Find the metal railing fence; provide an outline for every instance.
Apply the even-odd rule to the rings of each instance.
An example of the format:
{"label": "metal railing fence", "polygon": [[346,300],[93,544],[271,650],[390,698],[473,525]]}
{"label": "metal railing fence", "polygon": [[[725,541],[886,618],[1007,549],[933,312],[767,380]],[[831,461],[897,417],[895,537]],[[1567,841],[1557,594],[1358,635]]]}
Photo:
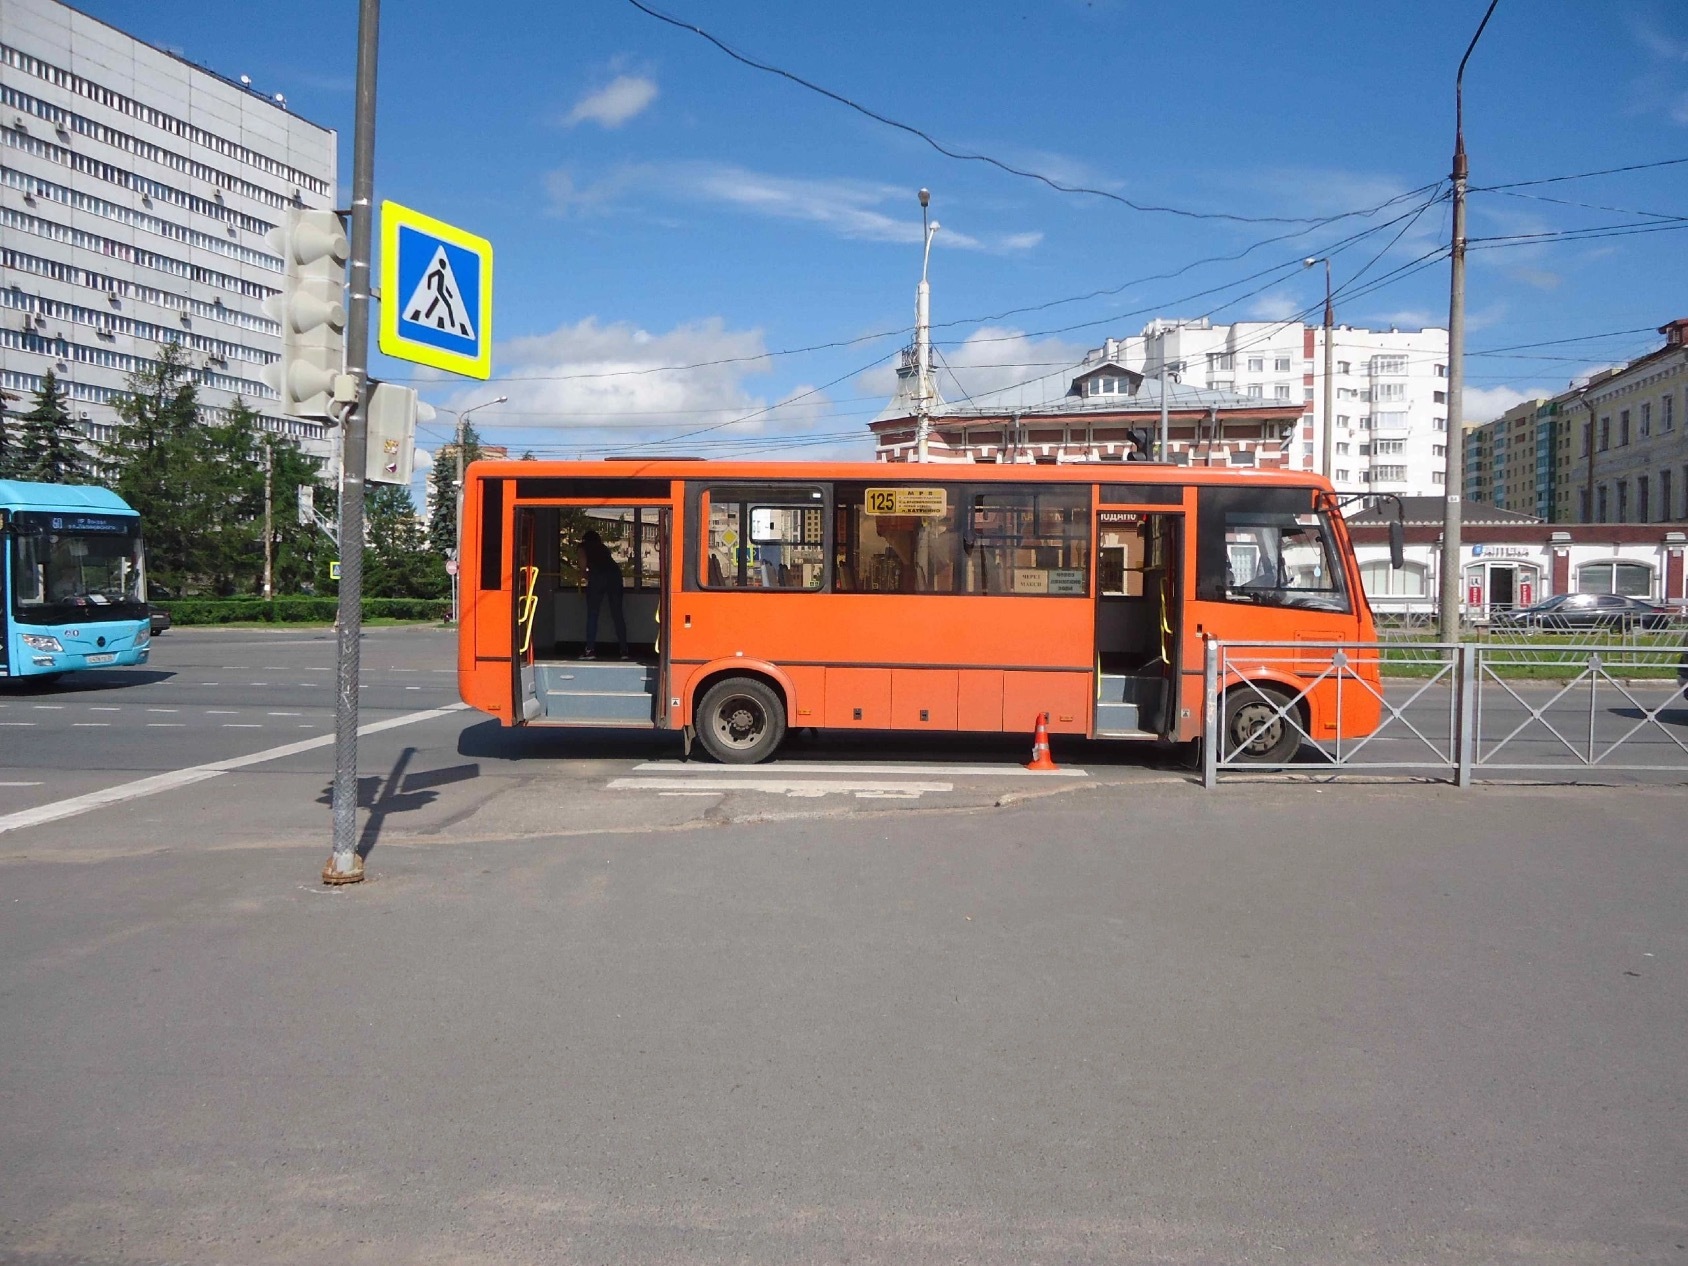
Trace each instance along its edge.
{"label": "metal railing fence", "polygon": [[[1212,788],[1222,773],[1244,770],[1331,774],[1409,773],[1466,786],[1492,772],[1561,774],[1597,770],[1688,775],[1688,704],[1678,673],[1688,673],[1688,654],[1680,638],[1667,644],[1668,634],[1649,644],[1569,641],[1548,645],[1470,642],[1205,642],[1203,784]],[[1377,713],[1377,726],[1345,733],[1353,716]]]}

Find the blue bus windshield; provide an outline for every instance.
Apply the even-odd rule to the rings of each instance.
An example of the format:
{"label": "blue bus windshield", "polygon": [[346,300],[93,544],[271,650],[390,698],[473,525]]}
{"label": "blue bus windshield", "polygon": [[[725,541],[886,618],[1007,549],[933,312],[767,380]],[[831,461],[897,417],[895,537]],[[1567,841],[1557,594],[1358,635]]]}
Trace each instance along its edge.
{"label": "blue bus windshield", "polygon": [[146,618],[143,557],[138,517],[17,512],[12,516],[11,613],[19,623],[39,625]]}

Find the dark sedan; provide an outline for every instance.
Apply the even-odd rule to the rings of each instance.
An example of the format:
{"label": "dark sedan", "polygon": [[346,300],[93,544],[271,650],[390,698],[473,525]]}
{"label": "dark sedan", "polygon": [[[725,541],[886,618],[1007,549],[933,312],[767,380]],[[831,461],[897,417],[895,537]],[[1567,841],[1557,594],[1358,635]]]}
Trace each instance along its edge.
{"label": "dark sedan", "polygon": [[1661,629],[1669,626],[1672,612],[1637,598],[1606,594],[1573,593],[1558,595],[1527,607],[1495,613],[1491,621],[1494,627],[1552,631]]}
{"label": "dark sedan", "polygon": [[171,627],[172,621],[170,613],[167,609],[154,605],[149,605],[150,633],[153,636],[159,635]]}

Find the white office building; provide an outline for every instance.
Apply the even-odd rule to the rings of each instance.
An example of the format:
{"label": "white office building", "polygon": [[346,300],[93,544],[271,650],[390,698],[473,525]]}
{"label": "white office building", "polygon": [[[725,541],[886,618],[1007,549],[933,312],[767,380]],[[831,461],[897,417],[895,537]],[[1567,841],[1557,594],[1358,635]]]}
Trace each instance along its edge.
{"label": "white office building", "polygon": [[[1377,331],[1338,325],[1333,332],[1334,427],[1332,480],[1341,491],[1440,496],[1443,487],[1447,438],[1446,373],[1448,341],[1445,329]],[[1300,403],[1304,411],[1286,454],[1291,469],[1323,470],[1323,328],[1298,322],[1244,322],[1217,326],[1206,320],[1162,319],[1151,322],[1139,337],[1108,342],[1101,355],[1155,379],[1164,365],[1184,386],[1279,404]]]}
{"label": "white office building", "polygon": [[199,67],[53,0],[4,0],[0,5],[0,384],[20,412],[51,369],[91,438],[108,439],[117,420],[111,404],[133,370],[155,357],[160,342],[178,338],[189,354],[206,417],[215,417],[239,396],[261,413],[266,429],[296,437],[313,456],[330,457],[330,427],[280,416],[261,370],[280,356],[280,326],[262,307],[280,289],[283,261],[264,240],[289,207],[334,207],[337,134],[289,113],[283,99]]}

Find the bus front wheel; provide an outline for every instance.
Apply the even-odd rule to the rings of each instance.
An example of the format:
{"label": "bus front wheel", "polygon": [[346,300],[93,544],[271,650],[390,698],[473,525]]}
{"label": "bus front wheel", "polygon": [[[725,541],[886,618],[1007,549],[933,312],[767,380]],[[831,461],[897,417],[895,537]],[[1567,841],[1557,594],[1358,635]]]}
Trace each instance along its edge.
{"label": "bus front wheel", "polygon": [[1241,762],[1275,764],[1288,762],[1299,749],[1303,737],[1299,707],[1280,693],[1272,689],[1244,687],[1230,692],[1225,698],[1222,751],[1227,758]]}
{"label": "bus front wheel", "polygon": [[730,764],[752,764],[767,760],[778,748],[786,733],[785,709],[778,693],[764,682],[750,677],[730,677],[716,683],[706,691],[699,705],[696,723],[698,737],[704,747],[717,761]]}

